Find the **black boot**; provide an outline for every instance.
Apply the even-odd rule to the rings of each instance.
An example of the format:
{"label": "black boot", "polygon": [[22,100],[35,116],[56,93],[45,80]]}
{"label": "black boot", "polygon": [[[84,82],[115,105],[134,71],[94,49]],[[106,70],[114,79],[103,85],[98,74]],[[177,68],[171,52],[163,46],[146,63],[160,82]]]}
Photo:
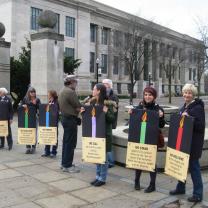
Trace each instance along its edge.
{"label": "black boot", "polygon": [[140,186],[140,182],[135,180],[135,185],[134,186],[135,190],[140,190],[141,189]]}
{"label": "black boot", "polygon": [[151,184],[150,182],[150,185],[143,191],[146,193],[150,193],[156,190],[155,188],[155,184]]}

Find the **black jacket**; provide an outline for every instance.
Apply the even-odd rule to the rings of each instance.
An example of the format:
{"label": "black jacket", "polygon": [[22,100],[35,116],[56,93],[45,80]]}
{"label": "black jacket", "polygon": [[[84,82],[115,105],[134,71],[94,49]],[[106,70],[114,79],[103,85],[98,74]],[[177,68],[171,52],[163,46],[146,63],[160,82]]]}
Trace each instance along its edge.
{"label": "black jacket", "polygon": [[34,104],[26,97],[24,97],[24,98],[20,104],[20,105],[24,105],[24,104],[28,106],[31,106],[36,108],[36,112],[39,108],[39,106],[41,103],[39,98],[36,98],[36,104]]}
{"label": "black jacket", "polygon": [[146,103],[143,101],[144,102],[140,102],[138,106],[136,106],[136,109],[142,109],[149,110],[153,110],[157,112],[159,112],[160,109],[163,113],[163,116],[159,118],[159,128],[163,128],[165,126],[164,111],[158,104],[154,102],[152,103]]}
{"label": "black jacket", "polygon": [[195,99],[194,102],[191,103],[186,107],[185,103],[184,106],[180,109],[180,113],[186,112],[191,116],[194,118],[194,124],[193,131],[191,148],[190,159],[194,160],[200,158],[202,154],[202,150],[204,141],[205,125],[205,118],[204,105],[203,101],[199,99]]}
{"label": "black jacket", "polygon": [[5,104],[6,104],[6,105],[8,109],[8,116],[7,114],[8,120],[13,120],[13,115],[14,113],[11,100],[8,96],[5,95],[5,96],[0,97],[0,103]]}
{"label": "black jacket", "polygon": [[118,116],[118,108],[119,100],[118,96],[114,93],[112,89],[111,88],[111,92],[110,90],[109,96],[107,96],[109,100],[111,100],[115,102],[117,106],[116,108],[117,110],[115,113],[114,111],[115,117],[115,118],[112,124],[112,129],[116,129],[117,125]]}

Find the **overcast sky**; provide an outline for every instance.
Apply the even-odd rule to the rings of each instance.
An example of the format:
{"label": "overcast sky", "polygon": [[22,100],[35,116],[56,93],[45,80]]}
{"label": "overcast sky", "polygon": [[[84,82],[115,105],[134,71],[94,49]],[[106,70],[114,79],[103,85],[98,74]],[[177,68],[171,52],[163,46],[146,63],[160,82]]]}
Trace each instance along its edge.
{"label": "overcast sky", "polygon": [[111,6],[116,8],[139,16],[149,20],[152,20],[157,23],[170,28],[179,32],[195,37],[199,38],[196,21],[198,18],[203,25],[208,25],[208,0],[95,0],[97,1]]}

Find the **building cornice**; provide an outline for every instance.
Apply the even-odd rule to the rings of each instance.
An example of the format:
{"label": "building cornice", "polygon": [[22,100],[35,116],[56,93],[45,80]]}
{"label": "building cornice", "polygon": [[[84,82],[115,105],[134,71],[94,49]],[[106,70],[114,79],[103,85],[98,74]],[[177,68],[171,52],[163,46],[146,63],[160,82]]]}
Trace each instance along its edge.
{"label": "building cornice", "polygon": [[[90,12],[92,16],[93,15],[101,17],[103,17],[112,21],[114,21],[120,24],[127,24],[130,22],[128,21],[136,20],[141,28],[148,32],[150,29],[154,35],[158,36],[162,36],[162,38],[167,38],[176,41],[184,42],[186,44],[194,45],[203,44],[202,41],[184,34],[178,32],[171,29],[150,21],[134,15],[109,6],[95,1],[93,0],[47,0],[47,1],[66,6],[75,8],[76,9],[81,9]],[[149,28],[152,27],[151,29]]]}

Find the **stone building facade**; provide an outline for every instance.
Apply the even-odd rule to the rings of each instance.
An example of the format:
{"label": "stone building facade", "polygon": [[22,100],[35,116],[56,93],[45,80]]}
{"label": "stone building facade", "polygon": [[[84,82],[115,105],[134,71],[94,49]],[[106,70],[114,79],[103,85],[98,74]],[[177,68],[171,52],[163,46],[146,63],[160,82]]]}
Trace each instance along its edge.
{"label": "stone building facade", "polygon": [[[186,82],[195,83],[197,74],[197,65],[195,49],[197,45],[202,43],[198,40],[138,17],[136,17],[127,13],[105,5],[91,0],[61,0],[57,1],[53,0],[0,0],[0,20],[5,24],[6,30],[5,39],[11,43],[11,56],[18,57],[21,47],[26,44],[25,38],[30,38],[30,34],[38,30],[37,19],[42,10],[51,10],[56,13],[58,22],[55,29],[58,33],[63,34],[65,38],[64,45],[66,55],[81,59],[82,63],[76,72],[79,78],[79,85],[78,89],[80,94],[88,94],[96,81],[97,71],[97,65],[101,70],[102,74],[99,80],[106,78],[112,79],[114,83],[114,89],[119,94],[129,94],[129,83],[130,85],[128,70],[126,70],[125,62],[119,58],[116,42],[119,36],[124,43],[125,41],[126,29],[128,22],[134,19],[138,24],[143,32],[145,31],[145,37],[142,37],[144,41],[144,47],[152,51],[152,58],[147,59],[145,53],[142,55],[137,67],[144,68],[135,85],[134,90],[140,97],[143,88],[151,82],[154,87],[158,90],[159,95],[163,95],[167,94],[168,86],[168,78],[166,70],[171,65],[172,73],[172,89],[173,93],[181,92],[181,88]],[[201,85],[202,93],[204,88],[204,80],[202,77]],[[99,63],[95,64],[98,57]]]}

